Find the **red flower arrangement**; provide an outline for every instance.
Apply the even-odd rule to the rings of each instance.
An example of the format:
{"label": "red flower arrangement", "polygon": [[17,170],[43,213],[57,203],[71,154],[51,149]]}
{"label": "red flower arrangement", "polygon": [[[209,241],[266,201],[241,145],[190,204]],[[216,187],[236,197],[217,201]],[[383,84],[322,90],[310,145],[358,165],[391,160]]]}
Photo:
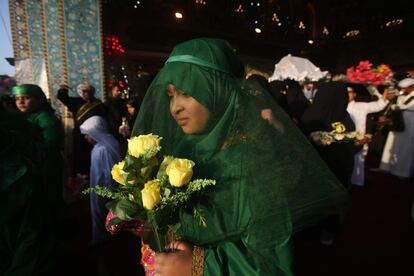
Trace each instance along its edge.
{"label": "red flower arrangement", "polygon": [[392,80],[393,73],[388,65],[382,64],[375,68],[372,68],[372,64],[368,61],[360,61],[357,67],[353,67],[353,66],[347,69],[347,78],[350,82],[359,83],[363,83],[371,85],[379,85],[388,82]]}

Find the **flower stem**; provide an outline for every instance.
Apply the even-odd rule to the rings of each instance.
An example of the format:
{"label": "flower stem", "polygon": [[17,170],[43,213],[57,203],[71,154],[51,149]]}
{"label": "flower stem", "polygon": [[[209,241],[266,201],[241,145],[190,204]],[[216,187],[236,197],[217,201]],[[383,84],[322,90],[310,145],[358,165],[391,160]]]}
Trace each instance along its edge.
{"label": "flower stem", "polygon": [[159,233],[158,232],[159,228],[156,220],[154,215],[152,211],[148,211],[148,218],[152,226],[154,235],[155,237],[155,241],[157,246],[158,252],[162,252],[162,250]]}

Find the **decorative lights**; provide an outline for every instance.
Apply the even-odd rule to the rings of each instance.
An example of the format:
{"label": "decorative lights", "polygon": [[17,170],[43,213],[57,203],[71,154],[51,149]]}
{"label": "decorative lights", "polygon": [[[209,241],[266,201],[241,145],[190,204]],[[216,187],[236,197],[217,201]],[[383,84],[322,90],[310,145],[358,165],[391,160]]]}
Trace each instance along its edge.
{"label": "decorative lights", "polygon": [[259,28],[257,26],[254,30],[255,32],[259,34],[260,33],[263,31]]}
{"label": "decorative lights", "polygon": [[183,18],[183,14],[180,12],[175,12],[175,17],[178,19],[182,19]]}
{"label": "decorative lights", "polygon": [[125,85],[121,82],[123,81],[119,81],[119,86],[123,88],[124,89],[124,93],[127,94],[126,92],[130,90],[129,86],[128,81],[127,73],[125,68],[123,64],[121,67],[123,76],[124,78]]}
{"label": "decorative lights", "polygon": [[261,5],[260,1],[257,1],[256,4],[253,0],[251,3],[250,1],[250,6],[253,6],[251,7],[255,6],[260,7]]}
{"label": "decorative lights", "polygon": [[195,0],[195,3],[201,5],[206,5],[206,1],[202,0]]}
{"label": "decorative lights", "polygon": [[306,27],[304,23],[302,22],[304,21],[300,21],[298,27],[299,29],[304,30],[306,29]]}
{"label": "decorative lights", "polygon": [[329,31],[327,27],[325,26],[324,25],[322,33],[325,35],[329,35]]}
{"label": "decorative lights", "polygon": [[348,38],[358,36],[360,33],[360,31],[356,29],[357,30],[352,30],[347,32],[344,36],[344,38]]}
{"label": "decorative lights", "polygon": [[388,21],[385,25],[387,28],[394,27],[402,24],[403,23],[403,19],[396,19]]}
{"label": "decorative lights", "polygon": [[242,4],[238,4],[240,5],[234,10],[236,13],[243,13],[244,12]]}
{"label": "decorative lights", "polygon": [[106,50],[108,55],[119,55],[124,53],[125,51],[121,44],[120,45],[119,40],[117,36],[111,35],[107,35],[105,38],[105,48]]}
{"label": "decorative lights", "polygon": [[274,22],[279,22],[280,20],[276,13],[273,13],[271,21],[272,20]]}
{"label": "decorative lights", "polygon": [[140,5],[141,5],[141,1],[137,0],[139,1],[136,1],[136,4],[134,6],[135,9],[137,9],[139,4]]}

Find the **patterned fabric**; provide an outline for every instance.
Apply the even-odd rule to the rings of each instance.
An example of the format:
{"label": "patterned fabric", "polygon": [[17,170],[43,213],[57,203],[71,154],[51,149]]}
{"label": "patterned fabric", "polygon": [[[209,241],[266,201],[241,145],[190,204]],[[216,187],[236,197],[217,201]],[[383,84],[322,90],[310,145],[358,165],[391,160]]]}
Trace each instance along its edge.
{"label": "patterned fabric", "polygon": [[77,96],[76,87],[79,83],[87,81],[96,88],[95,97],[102,99],[104,84],[101,21],[101,0],[45,0],[41,1],[35,0],[9,0],[9,7],[15,62],[17,84],[36,84],[40,86],[50,100],[57,114],[65,124],[65,148],[67,159],[72,151],[72,145],[71,132],[74,126],[72,115],[57,98],[56,94],[61,84],[66,84],[72,88],[70,96]]}
{"label": "patterned fabric", "polygon": [[[53,106],[63,115],[63,108],[60,102],[56,100],[56,92],[61,84],[65,83],[72,87],[76,87],[82,80],[86,80],[96,88],[96,97],[102,97],[104,81],[103,69],[102,36],[100,16],[101,12],[101,0],[87,0],[83,1],[71,0],[46,0],[42,1],[28,0],[9,0],[10,14],[16,65],[16,76],[18,84],[27,83],[38,84],[52,101]],[[73,97],[77,91],[73,90]]]}

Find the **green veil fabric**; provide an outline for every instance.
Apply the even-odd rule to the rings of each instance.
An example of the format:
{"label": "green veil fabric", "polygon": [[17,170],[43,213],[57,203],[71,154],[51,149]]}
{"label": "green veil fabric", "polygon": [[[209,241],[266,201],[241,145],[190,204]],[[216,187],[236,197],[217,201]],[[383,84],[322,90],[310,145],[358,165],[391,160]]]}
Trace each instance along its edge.
{"label": "green veil fabric", "polygon": [[44,197],[40,167],[37,161],[38,149],[35,143],[33,142],[36,132],[20,113],[11,110],[7,110],[0,98],[0,136],[3,140],[0,144],[0,262],[0,275],[56,275],[56,268],[59,249],[55,234],[51,225],[50,207]]}
{"label": "green veil fabric", "polygon": [[[278,275],[273,263],[277,262],[274,249],[283,244],[295,233],[319,222],[331,215],[343,212],[348,202],[347,193],[320,158],[307,140],[284,112],[264,89],[255,82],[243,79],[244,67],[226,40],[203,38],[188,41],[176,46],[164,66],[152,82],[145,97],[133,130],[133,136],[150,133],[161,135],[162,154],[191,159],[195,162],[194,173],[196,178],[212,178],[217,180],[217,185],[204,197],[198,201],[204,212],[208,226],[204,229],[189,213],[182,212],[180,233],[183,239],[206,248],[216,248],[229,241],[233,242],[231,246],[227,244],[220,249],[225,251],[225,247],[238,247],[229,251],[243,252],[262,275]],[[172,84],[194,98],[211,112],[209,127],[202,135],[185,135],[181,129],[175,122],[169,112],[169,98],[166,91],[167,84]],[[274,119],[271,125],[261,117],[261,113],[263,109],[271,109]],[[225,258],[229,264],[233,258],[222,255],[220,263]],[[232,261],[237,264],[237,253]]]}

